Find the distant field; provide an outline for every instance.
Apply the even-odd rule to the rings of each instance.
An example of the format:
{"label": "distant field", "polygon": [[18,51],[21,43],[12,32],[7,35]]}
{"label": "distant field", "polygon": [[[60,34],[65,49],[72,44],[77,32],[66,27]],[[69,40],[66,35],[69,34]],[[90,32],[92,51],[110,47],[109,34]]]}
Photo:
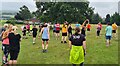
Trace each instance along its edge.
{"label": "distant field", "polygon": [[[21,64],[72,64],[69,61],[69,49],[68,44],[62,44],[60,43],[61,39],[61,36],[59,40],[56,40],[52,33],[52,29],[50,32],[50,38],[51,38],[49,43],[48,52],[49,53],[42,53],[41,50],[42,50],[41,43],[41,39],[36,38],[36,43],[34,46],[32,43],[32,36],[28,36],[28,39],[25,39],[21,41],[21,49],[18,59],[18,63]],[[116,38],[112,38],[111,46],[107,48],[105,44],[106,44],[105,41],[105,27],[107,26],[103,26],[103,28],[101,32],[101,36],[98,38],[96,38],[96,25],[92,25],[92,28],[90,32],[86,32],[87,34],[86,40],[87,42],[87,54],[85,58],[85,64],[118,64],[118,39]],[[21,33],[20,29],[19,31],[19,33]],[[18,25],[19,27],[20,28],[20,25]],[[1,50],[0,52],[1,54]]]}

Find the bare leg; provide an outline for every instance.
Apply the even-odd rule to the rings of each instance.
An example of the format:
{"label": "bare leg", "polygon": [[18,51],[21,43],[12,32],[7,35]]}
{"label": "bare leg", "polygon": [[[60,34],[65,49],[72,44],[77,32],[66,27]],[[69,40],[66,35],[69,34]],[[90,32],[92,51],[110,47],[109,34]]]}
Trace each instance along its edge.
{"label": "bare leg", "polygon": [[44,49],[44,41],[42,41],[42,49]]}

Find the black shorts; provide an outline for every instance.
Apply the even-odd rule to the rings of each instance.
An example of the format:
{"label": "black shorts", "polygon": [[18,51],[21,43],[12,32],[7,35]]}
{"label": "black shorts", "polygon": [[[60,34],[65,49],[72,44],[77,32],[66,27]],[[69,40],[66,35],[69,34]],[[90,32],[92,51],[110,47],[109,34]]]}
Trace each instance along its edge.
{"label": "black shorts", "polygon": [[27,29],[27,31],[30,31],[30,29]]}
{"label": "black shorts", "polygon": [[97,36],[100,36],[100,31],[97,31]]}
{"label": "black shorts", "polygon": [[50,39],[42,39],[42,41],[48,41]]}
{"label": "black shorts", "polygon": [[87,31],[90,31],[89,27],[88,29],[87,27]]}
{"label": "black shorts", "polygon": [[26,31],[21,31],[23,32],[23,36],[26,36]]}
{"label": "black shorts", "polygon": [[62,36],[67,36],[67,33],[62,33]]}
{"label": "black shorts", "polygon": [[36,37],[37,35],[37,33],[33,33],[33,37]]}
{"label": "black shorts", "polygon": [[61,30],[56,30],[56,33],[59,33],[60,31]]}
{"label": "black shorts", "polygon": [[116,30],[112,30],[112,33],[116,33]]}
{"label": "black shorts", "polygon": [[56,30],[53,30],[53,32],[56,32]]}
{"label": "black shorts", "polygon": [[16,51],[10,51],[10,60],[17,60],[18,56],[19,53]]}

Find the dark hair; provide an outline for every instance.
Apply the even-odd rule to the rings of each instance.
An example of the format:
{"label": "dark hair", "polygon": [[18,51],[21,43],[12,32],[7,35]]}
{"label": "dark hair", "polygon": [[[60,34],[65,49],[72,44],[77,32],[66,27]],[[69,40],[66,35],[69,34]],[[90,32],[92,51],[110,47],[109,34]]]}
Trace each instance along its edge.
{"label": "dark hair", "polygon": [[79,26],[78,28],[77,26],[75,29],[75,34],[79,34],[80,30]]}

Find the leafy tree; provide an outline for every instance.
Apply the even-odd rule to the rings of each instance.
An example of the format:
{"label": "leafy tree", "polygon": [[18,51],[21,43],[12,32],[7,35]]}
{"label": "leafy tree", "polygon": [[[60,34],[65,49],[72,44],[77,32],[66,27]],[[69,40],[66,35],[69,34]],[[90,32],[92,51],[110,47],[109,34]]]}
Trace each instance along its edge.
{"label": "leafy tree", "polygon": [[18,12],[16,16],[15,14],[15,18],[18,20],[27,20],[33,17],[32,16],[32,15],[30,11],[27,6],[23,5],[25,6],[20,7],[20,9],[19,14]]}
{"label": "leafy tree", "polygon": [[[36,13],[37,18],[38,18],[42,21],[50,21],[64,23],[62,22],[67,21],[71,23],[78,22],[82,23],[86,18],[91,19],[91,15],[92,16],[94,12],[92,11],[95,10],[91,7],[89,7],[89,2],[36,2],[36,5],[38,9],[35,13]],[[43,18],[44,16],[44,20]]]}
{"label": "leafy tree", "polygon": [[116,22],[119,26],[120,24],[120,14],[116,12],[111,16],[111,23],[112,23]]}
{"label": "leafy tree", "polygon": [[110,22],[110,14],[108,14],[107,13],[106,18],[105,20],[106,24]]}
{"label": "leafy tree", "polygon": [[97,13],[93,15],[92,18],[92,22],[90,23],[96,24],[100,22],[102,22],[102,18],[100,17],[98,13]]}

